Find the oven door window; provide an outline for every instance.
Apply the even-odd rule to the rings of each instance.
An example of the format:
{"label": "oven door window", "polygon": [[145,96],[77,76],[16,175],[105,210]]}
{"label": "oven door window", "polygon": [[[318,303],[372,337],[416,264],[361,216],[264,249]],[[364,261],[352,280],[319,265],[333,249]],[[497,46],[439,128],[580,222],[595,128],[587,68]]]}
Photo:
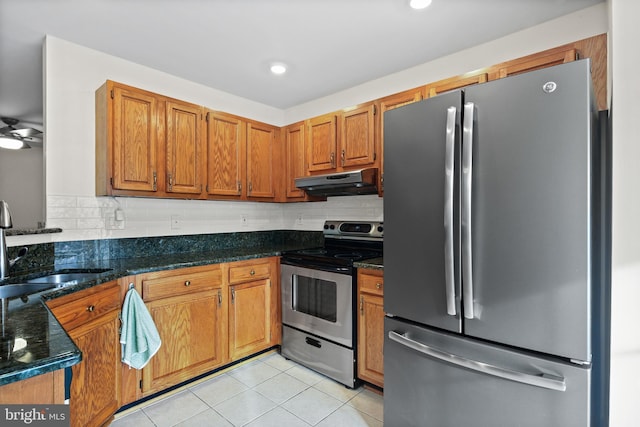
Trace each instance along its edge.
{"label": "oven door window", "polygon": [[335,282],[298,275],[293,275],[293,310],[334,323],[337,321],[337,285]]}

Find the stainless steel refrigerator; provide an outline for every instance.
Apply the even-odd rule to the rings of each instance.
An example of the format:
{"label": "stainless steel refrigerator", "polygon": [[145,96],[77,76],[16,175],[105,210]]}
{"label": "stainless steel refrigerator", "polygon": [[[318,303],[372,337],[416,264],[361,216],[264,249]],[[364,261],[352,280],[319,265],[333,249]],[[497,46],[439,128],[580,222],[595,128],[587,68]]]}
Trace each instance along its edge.
{"label": "stainless steel refrigerator", "polygon": [[607,387],[593,377],[601,378],[604,364],[601,301],[606,274],[603,270],[603,241],[606,231],[603,209],[606,183],[598,116],[591,87],[590,60],[580,60],[454,91],[386,112],[384,118],[384,267],[385,271],[384,426],[566,427],[591,425],[601,414]]}

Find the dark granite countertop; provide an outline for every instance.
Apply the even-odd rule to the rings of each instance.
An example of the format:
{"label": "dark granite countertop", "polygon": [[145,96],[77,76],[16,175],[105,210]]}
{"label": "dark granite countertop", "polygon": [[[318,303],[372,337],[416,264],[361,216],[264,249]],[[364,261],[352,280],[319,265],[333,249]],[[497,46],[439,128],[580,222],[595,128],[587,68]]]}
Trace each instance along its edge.
{"label": "dark granite countertop", "polygon": [[380,258],[376,258],[370,259],[354,262],[354,267],[359,268],[378,270],[383,270],[384,268],[383,261],[383,257],[378,257]]}
{"label": "dark granite countertop", "polygon": [[[25,298],[13,298],[6,300],[7,310],[5,326],[5,334],[6,340],[2,341],[2,353],[0,353],[0,386],[41,374],[71,366],[81,361],[81,353],[46,306],[45,302],[58,297],[76,292],[122,277],[149,272],[267,257],[280,255],[284,250],[300,248],[300,242],[281,243],[239,248],[221,248],[205,252],[162,254],[151,256],[72,263],[64,264],[62,268],[50,268],[1,281],[0,284],[19,283],[29,279],[52,273],[71,272],[78,270],[110,269],[97,275],[97,279],[61,288],[32,294]],[[7,355],[5,348],[10,346],[9,341],[17,344],[11,356]]]}

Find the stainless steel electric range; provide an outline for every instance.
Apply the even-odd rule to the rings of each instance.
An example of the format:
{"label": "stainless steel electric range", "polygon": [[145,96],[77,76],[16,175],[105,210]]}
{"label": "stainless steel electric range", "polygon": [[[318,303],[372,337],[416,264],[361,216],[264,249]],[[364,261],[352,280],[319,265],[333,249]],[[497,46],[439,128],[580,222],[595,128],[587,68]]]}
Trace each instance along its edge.
{"label": "stainless steel electric range", "polygon": [[383,256],[383,223],[368,221],[326,221],[323,228],[324,246],[315,248],[284,252],[281,259],[282,307],[283,336],[282,341],[282,355],[350,387],[356,386],[356,295],[356,270],[353,266],[353,262]]}

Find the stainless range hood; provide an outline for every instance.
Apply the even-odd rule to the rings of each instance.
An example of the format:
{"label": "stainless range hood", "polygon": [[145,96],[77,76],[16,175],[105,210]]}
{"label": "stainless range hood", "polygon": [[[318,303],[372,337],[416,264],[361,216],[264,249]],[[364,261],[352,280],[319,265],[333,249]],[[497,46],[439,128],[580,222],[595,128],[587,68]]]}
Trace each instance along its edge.
{"label": "stainless range hood", "polygon": [[295,179],[295,186],[302,189],[308,194],[314,196],[335,196],[352,195],[373,194],[377,193],[377,178],[378,172],[377,168],[367,168],[363,169],[329,174],[300,177]]}

